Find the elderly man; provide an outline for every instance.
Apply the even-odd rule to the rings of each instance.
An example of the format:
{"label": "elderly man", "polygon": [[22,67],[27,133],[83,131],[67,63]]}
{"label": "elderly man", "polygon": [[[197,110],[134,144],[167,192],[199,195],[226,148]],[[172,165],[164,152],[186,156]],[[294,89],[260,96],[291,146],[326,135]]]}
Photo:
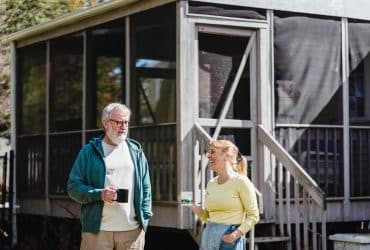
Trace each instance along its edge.
{"label": "elderly man", "polygon": [[105,132],[101,137],[93,139],[81,149],[70,172],[67,189],[70,197],[82,205],[81,210],[81,222],[82,226],[81,243],[81,249],[97,249],[101,250],[110,249],[122,250],[133,249],[143,250],[145,241],[145,231],[152,213],[151,208],[151,190],[148,163],[139,143],[127,137],[131,112],[125,105],[118,103],[112,103],[104,108],[101,119],[103,128]]}

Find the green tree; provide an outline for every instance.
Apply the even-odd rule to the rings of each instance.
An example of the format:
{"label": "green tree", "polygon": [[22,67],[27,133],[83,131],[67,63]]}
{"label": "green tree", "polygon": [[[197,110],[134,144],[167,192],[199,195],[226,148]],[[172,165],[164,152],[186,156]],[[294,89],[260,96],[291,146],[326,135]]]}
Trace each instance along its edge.
{"label": "green tree", "polygon": [[102,1],[95,0],[0,0],[0,111],[0,137],[5,136],[9,136],[10,120],[10,52],[9,45],[5,40],[6,36],[10,34],[18,31],[50,20],[74,10],[83,7],[89,7]]}

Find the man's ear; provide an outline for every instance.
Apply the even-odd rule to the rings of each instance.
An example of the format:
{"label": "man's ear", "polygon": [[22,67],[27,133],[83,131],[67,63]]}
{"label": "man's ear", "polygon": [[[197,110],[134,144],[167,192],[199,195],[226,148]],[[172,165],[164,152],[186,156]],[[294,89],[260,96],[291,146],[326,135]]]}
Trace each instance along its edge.
{"label": "man's ear", "polygon": [[103,120],[102,122],[102,126],[104,130],[107,130],[108,122],[107,120]]}

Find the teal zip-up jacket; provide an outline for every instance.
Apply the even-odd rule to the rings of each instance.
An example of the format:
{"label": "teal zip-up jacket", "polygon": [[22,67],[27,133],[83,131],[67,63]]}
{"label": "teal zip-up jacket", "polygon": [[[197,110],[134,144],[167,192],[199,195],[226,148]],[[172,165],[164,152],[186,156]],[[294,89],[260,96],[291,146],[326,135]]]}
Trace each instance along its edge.
{"label": "teal zip-up jacket", "polygon": [[[82,147],[75,161],[70,173],[67,186],[68,193],[71,198],[81,204],[81,218],[82,232],[89,232],[96,233],[100,231],[103,207],[104,203],[101,197],[104,188],[105,174],[105,169],[104,155],[102,145],[102,139],[104,135],[99,138],[93,138],[89,143]],[[140,145],[137,141],[130,139],[126,139],[135,169],[134,194],[134,207],[137,219],[141,227],[146,231],[150,217],[152,216],[152,209],[151,188],[148,163]]]}

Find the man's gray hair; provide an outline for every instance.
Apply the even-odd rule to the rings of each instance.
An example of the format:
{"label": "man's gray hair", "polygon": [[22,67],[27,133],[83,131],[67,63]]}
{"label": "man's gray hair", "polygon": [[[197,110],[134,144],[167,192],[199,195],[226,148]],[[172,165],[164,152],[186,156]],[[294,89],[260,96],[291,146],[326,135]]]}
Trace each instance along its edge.
{"label": "man's gray hair", "polygon": [[105,120],[110,120],[111,118],[111,114],[114,112],[112,111],[120,110],[122,111],[130,117],[131,113],[130,109],[125,105],[120,103],[110,103],[104,108],[102,112],[101,119],[102,123]]}

